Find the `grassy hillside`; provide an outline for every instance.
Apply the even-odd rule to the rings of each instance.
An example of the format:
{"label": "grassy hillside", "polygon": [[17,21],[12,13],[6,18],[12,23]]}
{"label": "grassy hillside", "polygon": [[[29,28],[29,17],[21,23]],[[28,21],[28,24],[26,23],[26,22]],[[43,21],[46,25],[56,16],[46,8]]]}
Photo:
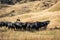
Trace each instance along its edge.
{"label": "grassy hillside", "polygon": [[[21,4],[12,5],[12,6],[6,8],[0,9],[0,15],[1,19],[0,17],[0,21],[4,21],[15,22],[18,18],[22,21],[20,22],[34,22],[38,21],[42,22],[40,21],[50,20],[50,24],[47,26],[47,30],[46,30],[40,31],[42,30],[38,31],[31,32],[29,31],[14,31],[12,28],[11,30],[5,27],[1,28],[0,29],[0,40],[60,40],[60,9],[60,5],[59,7],[60,2],[57,3],[51,7],[45,10],[40,10],[41,7],[39,6],[42,5],[42,2],[38,1],[34,2],[32,2]],[[54,29],[55,27],[59,28],[59,29]],[[14,16],[9,15],[11,14],[14,14]],[[51,27],[53,30],[50,30]],[[3,14],[3,17],[1,17],[2,16]],[[25,8],[26,8],[26,9],[25,10]],[[42,9],[43,9],[43,8],[42,7]],[[29,11],[28,12],[28,10],[29,10]],[[20,14],[21,14],[21,15],[20,16]],[[8,17],[7,18],[7,16],[8,16]]]}
{"label": "grassy hillside", "polygon": [[46,1],[32,1],[34,2],[30,2],[19,4],[18,3],[15,5],[9,5],[9,7],[5,8],[4,7],[1,9],[0,10],[0,18],[3,17],[8,16],[12,16],[19,15],[32,12],[36,12],[41,11],[47,9],[55,4],[55,2],[51,1],[52,2]]}
{"label": "grassy hillside", "polygon": [[[60,11],[55,11],[57,12],[42,12],[32,13],[26,14],[28,13],[16,16],[10,17],[1,18],[0,21],[8,21],[15,22],[18,18],[23,22],[30,22],[41,21],[48,20],[52,21],[52,24],[50,25],[55,24],[53,26],[55,27],[56,24],[57,27],[57,23],[60,24],[60,20],[59,22],[60,18],[59,20],[60,16]],[[57,13],[58,13],[58,14],[57,15]]]}
{"label": "grassy hillside", "polygon": [[47,10],[51,12],[56,11],[60,11],[60,1],[53,6],[48,9]]}

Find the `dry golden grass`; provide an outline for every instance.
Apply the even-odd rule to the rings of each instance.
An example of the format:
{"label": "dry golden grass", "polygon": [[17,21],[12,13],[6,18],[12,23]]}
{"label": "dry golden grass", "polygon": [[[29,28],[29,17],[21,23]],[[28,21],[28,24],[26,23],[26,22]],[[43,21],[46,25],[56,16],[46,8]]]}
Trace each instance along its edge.
{"label": "dry golden grass", "polygon": [[51,12],[56,11],[60,11],[60,1],[57,2],[57,3],[48,9],[44,10],[46,11],[50,11]]}
{"label": "dry golden grass", "polygon": [[[41,11],[48,8],[48,6],[45,7],[44,5],[46,4],[43,4],[43,1],[33,1],[35,2],[31,2],[20,4],[13,5],[11,6],[6,8],[0,9],[0,16],[8,14],[12,14],[13,9],[14,10],[13,14],[15,15],[26,14],[24,13],[36,12]],[[50,3],[49,2],[49,4],[50,4]]]}
{"label": "dry golden grass", "polygon": [[[33,32],[25,31],[16,31],[10,30],[3,28],[5,29],[3,29],[1,29],[1,33],[0,32],[1,36],[0,35],[1,39],[2,40],[60,40],[60,36],[59,38],[60,32],[59,33],[60,30],[52,30],[51,32],[51,30],[37,31]],[[56,27],[60,28],[60,18],[59,20],[60,16],[60,11],[55,11],[57,12],[40,12],[34,13],[24,14],[16,16],[10,17],[1,18],[0,21],[9,21],[13,22],[16,21],[17,18],[21,19],[22,22],[30,22],[39,21],[50,20],[51,21],[47,28],[47,29],[51,28],[55,28]],[[4,30],[9,30],[4,32],[3,30],[2,32],[2,30],[6,29]],[[57,15],[57,13],[58,13],[58,14]]]}
{"label": "dry golden grass", "polygon": [[[57,12],[42,12],[32,13],[26,14],[28,13],[24,14],[11,17],[9,17],[1,18],[0,21],[8,21],[15,22],[18,18],[23,22],[32,22],[39,21],[50,20],[51,21],[49,26],[52,25],[55,25],[53,27],[57,26],[58,28],[60,25],[59,26],[60,22],[60,18],[59,20],[60,16],[60,11],[55,11]],[[58,13],[58,14],[57,15],[57,13]],[[51,27],[52,27],[53,26],[51,26]]]}
{"label": "dry golden grass", "polygon": [[1,30],[0,33],[1,31],[0,36],[0,40],[60,40],[60,36],[59,38],[60,34],[60,31],[59,33],[60,30],[52,30],[51,32],[51,30],[39,31],[32,32],[24,31],[17,31],[9,30],[5,31],[5,32]]}
{"label": "dry golden grass", "polygon": [[[29,32],[29,31],[14,31],[14,30],[10,30],[6,28],[0,28],[0,40],[60,40],[60,30],[44,30],[44,31],[35,31],[35,32]],[[4,17],[4,18],[0,18],[0,21],[11,21],[11,22],[15,22],[17,18],[21,19],[22,22],[35,22],[35,21],[45,21],[45,20],[50,20],[50,24],[47,26],[47,29],[49,29],[49,28],[54,28],[57,27],[57,28],[60,28],[60,11],[57,10],[60,10],[59,8],[60,8],[59,5],[57,5],[57,4],[60,4],[60,3],[58,2],[56,5],[57,5],[56,7],[57,7],[57,9],[55,9],[55,8],[52,7],[52,8],[49,8],[49,10],[46,11],[45,10],[41,12],[31,12],[31,13],[26,13],[27,14],[17,15],[17,16],[13,16],[13,17]],[[14,10],[13,7],[15,7],[16,8],[16,10],[19,10],[17,9],[18,6],[17,5],[16,6],[13,6],[5,10],[8,10],[8,12],[6,11],[5,12],[7,12],[7,13],[11,11],[10,8],[12,8],[12,10]],[[54,8],[55,10],[53,10]],[[2,15],[2,13],[0,15]],[[20,4],[19,7],[20,7]],[[49,12],[49,11],[51,11]],[[8,9],[9,9],[9,10]],[[53,12],[54,11],[54,12]],[[4,14],[4,13],[3,13]]]}

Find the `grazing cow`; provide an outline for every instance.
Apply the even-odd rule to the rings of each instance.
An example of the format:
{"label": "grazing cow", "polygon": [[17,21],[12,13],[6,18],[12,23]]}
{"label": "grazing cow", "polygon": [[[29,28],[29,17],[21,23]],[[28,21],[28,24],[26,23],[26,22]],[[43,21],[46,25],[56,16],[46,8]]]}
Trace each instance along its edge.
{"label": "grazing cow", "polygon": [[14,24],[16,29],[18,29],[22,30],[22,22],[15,22]]}
{"label": "grazing cow", "polygon": [[26,30],[31,31],[31,27],[32,23],[28,22],[24,23],[23,24],[23,29]]}
{"label": "grazing cow", "polygon": [[36,22],[37,24],[38,30],[40,30],[38,29],[44,27],[45,30],[50,21],[45,21],[43,22]]}
{"label": "grazing cow", "polygon": [[32,29],[39,30],[37,23],[38,22],[34,22],[32,28]]}
{"label": "grazing cow", "polygon": [[0,27],[6,26],[6,22],[0,22]]}
{"label": "grazing cow", "polygon": [[38,30],[43,27],[45,30],[50,21],[45,21],[43,22],[34,22],[30,25],[30,29],[33,30]]}
{"label": "grazing cow", "polygon": [[3,22],[4,25],[2,25],[7,27],[7,24],[10,22]]}
{"label": "grazing cow", "polygon": [[17,0],[0,0],[1,3],[4,4],[9,4],[14,5],[15,4]]}
{"label": "grazing cow", "polygon": [[30,31],[31,30],[30,27],[31,23],[27,22],[26,29],[26,30]]}
{"label": "grazing cow", "polygon": [[4,26],[3,25],[3,22],[0,22],[0,27]]}
{"label": "grazing cow", "polygon": [[9,22],[8,22],[6,26],[9,28],[7,29],[15,29],[15,27],[13,23]]}
{"label": "grazing cow", "polygon": [[28,22],[22,24],[23,30],[27,30],[26,29]]}
{"label": "grazing cow", "polygon": [[30,24],[30,30],[33,30],[31,31],[36,30],[37,26],[36,22],[34,22]]}

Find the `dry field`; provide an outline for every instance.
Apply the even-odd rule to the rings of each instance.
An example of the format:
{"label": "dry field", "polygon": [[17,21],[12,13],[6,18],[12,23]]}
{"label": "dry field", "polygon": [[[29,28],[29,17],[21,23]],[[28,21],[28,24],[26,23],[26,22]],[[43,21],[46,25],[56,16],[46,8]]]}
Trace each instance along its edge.
{"label": "dry field", "polygon": [[[8,13],[15,9],[16,13],[15,11],[16,16],[8,17],[6,17],[0,18],[0,21],[6,21],[15,22],[17,19],[18,17],[21,21],[22,22],[30,22],[41,21],[50,20],[50,24],[47,26],[47,30],[39,31],[30,32],[28,31],[18,31],[10,30],[4,27],[2,28],[0,28],[0,40],[60,40],[60,29],[54,29],[55,27],[60,28],[60,1],[56,3],[56,4],[49,8],[45,10],[43,10],[39,12],[40,11],[36,12],[31,12],[19,15],[17,15],[17,11],[18,13],[22,13],[18,11],[21,10],[17,7],[20,6],[18,7],[23,7],[21,6],[16,4],[16,5],[9,7],[6,9],[5,8],[5,12],[2,12],[3,11],[4,11],[2,8],[1,13],[0,15],[2,15],[6,13]],[[51,27],[53,30],[50,30]],[[36,10],[35,8],[34,10]],[[32,8],[31,7],[31,9],[32,9]],[[8,10],[8,11],[7,12],[7,10]]]}
{"label": "dry field", "polygon": [[8,30],[4,29],[6,30],[0,30],[0,40],[60,40],[60,30],[51,30],[39,31],[32,32],[26,31],[18,31]]}

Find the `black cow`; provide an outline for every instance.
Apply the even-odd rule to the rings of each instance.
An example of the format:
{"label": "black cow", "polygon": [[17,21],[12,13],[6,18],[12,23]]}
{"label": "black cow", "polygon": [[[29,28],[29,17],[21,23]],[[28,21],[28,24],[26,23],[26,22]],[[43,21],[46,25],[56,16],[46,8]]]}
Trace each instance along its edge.
{"label": "black cow", "polygon": [[34,22],[30,24],[30,29],[31,31],[36,30],[38,26],[37,26],[36,22]]}
{"label": "black cow", "polygon": [[16,29],[18,29],[22,30],[22,22],[15,22],[14,24]]}
{"label": "black cow", "polygon": [[28,22],[22,24],[23,30],[27,30],[26,29]]}
{"label": "black cow", "polygon": [[40,27],[41,29],[43,27],[45,30],[47,27],[47,25],[51,22],[49,21],[45,21],[43,22],[36,22],[38,31]]}
{"label": "black cow", "polygon": [[30,27],[31,23],[27,22],[26,29],[26,30],[30,31],[31,30]]}
{"label": "black cow", "polygon": [[8,29],[14,29],[15,31],[15,27],[13,23],[11,22],[7,22],[6,27],[7,25]]}
{"label": "black cow", "polygon": [[14,5],[15,4],[17,0],[0,0],[1,3],[4,4],[9,4]]}
{"label": "black cow", "polygon": [[30,26],[30,30],[38,30],[43,27],[45,30],[50,21],[45,21],[43,22],[33,22]]}
{"label": "black cow", "polygon": [[0,22],[0,27],[6,26],[6,22]]}
{"label": "black cow", "polygon": [[0,22],[0,27],[4,26],[3,25],[3,22]]}

